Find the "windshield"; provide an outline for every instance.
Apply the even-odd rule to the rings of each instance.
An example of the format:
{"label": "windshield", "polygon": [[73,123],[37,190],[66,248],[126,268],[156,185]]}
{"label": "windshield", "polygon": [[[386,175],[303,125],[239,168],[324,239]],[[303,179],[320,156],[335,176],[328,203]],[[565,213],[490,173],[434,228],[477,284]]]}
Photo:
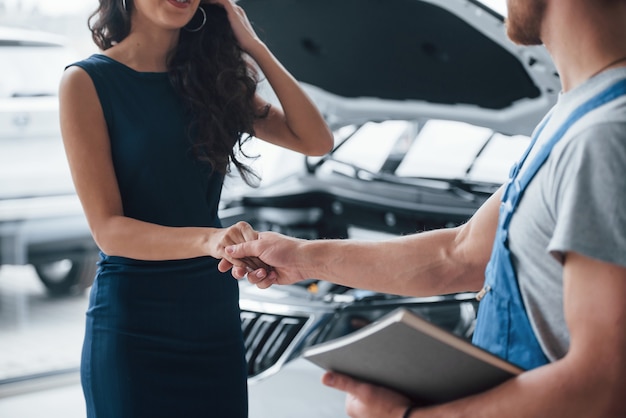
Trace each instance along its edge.
{"label": "windshield", "polygon": [[501,184],[506,181],[510,167],[519,157],[529,144],[529,138],[525,136],[509,136],[494,132],[490,129],[461,122],[442,120],[412,121],[391,120],[382,122],[369,122],[357,127],[353,126],[344,128],[343,137],[333,152],[317,163],[317,169],[326,172],[339,173],[364,179],[379,179],[403,181],[410,179],[420,179]]}

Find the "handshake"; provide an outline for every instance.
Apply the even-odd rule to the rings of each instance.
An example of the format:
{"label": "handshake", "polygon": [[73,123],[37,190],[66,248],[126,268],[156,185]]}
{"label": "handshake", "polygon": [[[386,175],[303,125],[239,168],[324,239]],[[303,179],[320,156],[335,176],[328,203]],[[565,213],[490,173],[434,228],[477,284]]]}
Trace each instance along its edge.
{"label": "handshake", "polygon": [[235,279],[246,279],[260,288],[267,288],[274,284],[291,284],[313,276],[307,274],[310,269],[305,250],[311,242],[286,236],[272,232],[256,232],[247,222],[239,222],[229,227],[224,228],[217,234],[220,238],[217,251],[221,259],[218,265],[219,271],[224,272],[230,270]]}

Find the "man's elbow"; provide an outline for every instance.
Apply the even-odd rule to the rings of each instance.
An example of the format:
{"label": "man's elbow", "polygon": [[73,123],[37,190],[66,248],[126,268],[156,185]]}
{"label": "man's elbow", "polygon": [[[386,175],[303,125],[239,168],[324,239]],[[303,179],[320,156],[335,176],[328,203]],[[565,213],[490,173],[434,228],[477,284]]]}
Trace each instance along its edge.
{"label": "man's elbow", "polygon": [[624,390],[624,384],[626,381],[626,368],[620,364],[624,363],[624,359],[619,358],[620,355],[612,356],[615,361],[601,362],[597,362],[597,369],[585,376],[579,376],[580,388],[580,400],[586,404],[587,414],[584,416],[603,417],[611,418],[616,417],[626,417],[626,394]]}
{"label": "man's elbow", "polygon": [[607,417],[626,417],[626,394],[624,390],[624,383],[626,383],[626,373],[619,378],[613,381],[606,388],[606,397],[603,397],[605,401],[600,406],[600,413],[596,416]]}

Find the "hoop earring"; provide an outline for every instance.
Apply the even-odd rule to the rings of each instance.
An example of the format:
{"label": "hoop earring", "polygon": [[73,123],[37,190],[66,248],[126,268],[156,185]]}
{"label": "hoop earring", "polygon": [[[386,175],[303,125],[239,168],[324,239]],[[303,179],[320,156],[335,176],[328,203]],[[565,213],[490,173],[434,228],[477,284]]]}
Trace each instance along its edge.
{"label": "hoop earring", "polygon": [[182,28],[189,32],[197,32],[201,30],[205,25],[207,20],[207,16],[205,11],[201,6],[197,9],[200,10],[202,14],[202,19],[203,17],[202,23],[196,28],[191,29],[186,26],[188,25],[186,25]]}
{"label": "hoop earring", "polygon": [[123,9],[126,11],[128,11],[127,2],[126,0],[122,0]]}

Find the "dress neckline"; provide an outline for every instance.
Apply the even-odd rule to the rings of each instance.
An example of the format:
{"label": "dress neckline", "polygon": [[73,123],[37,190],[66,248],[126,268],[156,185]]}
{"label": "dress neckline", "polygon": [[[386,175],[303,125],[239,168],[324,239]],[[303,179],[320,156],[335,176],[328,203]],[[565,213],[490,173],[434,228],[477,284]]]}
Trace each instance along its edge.
{"label": "dress neckline", "polygon": [[168,72],[144,72],[136,70],[123,63],[112,58],[106,55],[101,53],[93,54],[94,57],[107,61],[116,65],[123,69],[126,72],[132,75],[137,77],[148,78],[164,78],[168,76]]}

